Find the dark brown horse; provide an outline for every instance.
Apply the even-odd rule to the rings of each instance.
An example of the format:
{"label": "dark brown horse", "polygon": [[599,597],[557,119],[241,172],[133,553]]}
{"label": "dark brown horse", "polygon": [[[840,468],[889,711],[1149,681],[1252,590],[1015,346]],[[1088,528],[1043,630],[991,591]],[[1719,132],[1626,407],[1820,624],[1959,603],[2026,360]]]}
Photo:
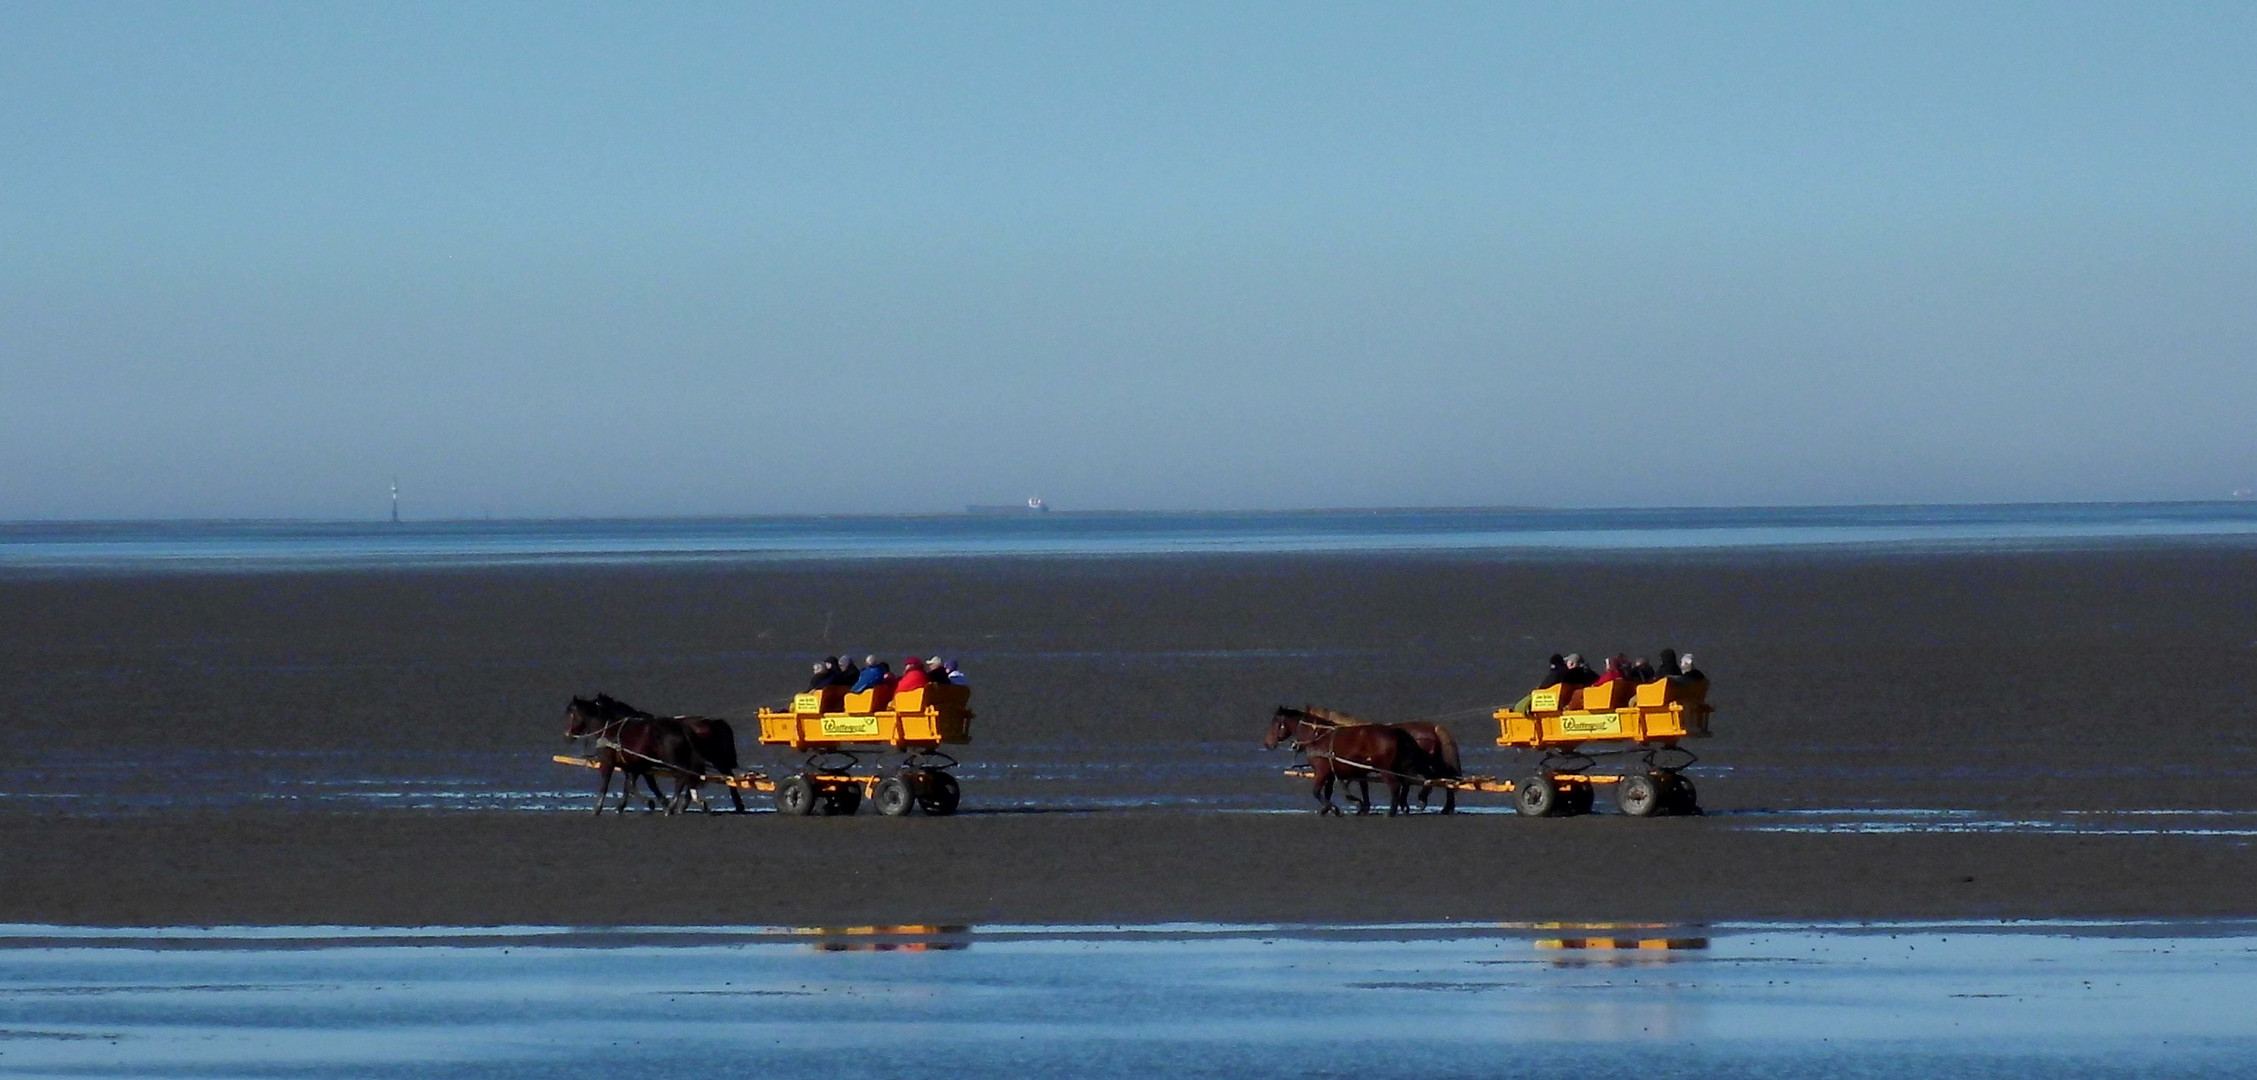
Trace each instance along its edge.
{"label": "dark brown horse", "polygon": [[[681,724],[695,751],[711,767],[706,771],[728,776],[737,774],[739,763],[733,727],[724,719],[695,716],[676,716],[667,718]],[[616,718],[657,719],[652,715],[600,691],[592,701],[600,715],[608,719]],[[728,789],[735,813],[747,813],[739,788],[730,785]],[[702,779],[691,781],[690,797],[705,805],[702,793]]]}
{"label": "dark brown horse", "polygon": [[[1375,772],[1386,782],[1390,799],[1389,816],[1408,812],[1408,781],[1416,777],[1412,770],[1424,765],[1424,756],[1407,732],[1387,725],[1344,725],[1312,716],[1305,711],[1279,706],[1263,743],[1266,750],[1285,742],[1306,753],[1312,769],[1312,793],[1321,814],[1341,814],[1330,798],[1335,780],[1367,783]],[[1359,815],[1370,812],[1368,798],[1359,805]]]}
{"label": "dark brown horse", "polygon": [[[1424,756],[1423,767],[1411,771],[1428,780],[1454,779],[1464,776],[1456,739],[1447,728],[1433,722],[1413,721],[1390,725],[1410,735]],[[1361,726],[1376,723],[1340,711],[1314,706],[1304,706],[1304,711],[1314,717],[1345,726]],[[1419,804],[1422,810],[1428,806],[1432,793],[1438,785],[1424,782],[1420,785]],[[1455,788],[1444,786],[1445,801],[1442,813],[1455,813]],[[1363,790],[1362,801],[1369,804],[1368,779],[1358,782]]]}
{"label": "dark brown horse", "polygon": [[663,772],[676,780],[674,795],[666,801],[666,814],[679,814],[686,803],[696,779],[707,770],[707,762],[697,751],[680,721],[648,716],[606,716],[598,702],[574,696],[566,708],[566,739],[594,738],[601,782],[593,811],[599,815],[603,812],[613,771],[623,772],[625,779],[619,811],[623,813],[632,799],[635,782],[640,777],[652,793],[648,806],[655,807],[661,795],[655,777]]}

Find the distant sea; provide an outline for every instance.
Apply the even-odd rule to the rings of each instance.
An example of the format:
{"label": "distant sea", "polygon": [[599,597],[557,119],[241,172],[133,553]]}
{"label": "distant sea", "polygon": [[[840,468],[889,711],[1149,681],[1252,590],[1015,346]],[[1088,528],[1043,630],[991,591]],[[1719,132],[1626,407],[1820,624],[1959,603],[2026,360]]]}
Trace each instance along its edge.
{"label": "distant sea", "polygon": [[1890,549],[2053,547],[2257,537],[2257,501],[2232,502],[1633,509],[1418,509],[1173,513],[1052,512],[1047,514],[385,522],[191,521],[0,524],[0,570],[102,571],[351,568],[418,566],[1012,556],[1116,556],[1179,553],[1264,553],[1642,551],[1865,546]]}

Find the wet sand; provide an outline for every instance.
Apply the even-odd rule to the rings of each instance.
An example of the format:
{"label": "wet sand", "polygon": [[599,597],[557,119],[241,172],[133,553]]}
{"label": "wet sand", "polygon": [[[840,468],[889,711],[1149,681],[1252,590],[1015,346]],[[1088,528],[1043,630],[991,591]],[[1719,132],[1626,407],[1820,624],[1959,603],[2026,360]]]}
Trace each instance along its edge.
{"label": "wet sand", "polygon": [[[2114,551],[1895,555],[1824,553],[1515,558],[1260,556],[394,572],[0,578],[0,689],[18,769],[0,784],[0,920],[78,923],[973,922],[1475,919],[1775,919],[2257,915],[2257,864],[2246,835],[1973,835],[1918,828],[1884,834],[1763,832],[1782,810],[1928,808],[2016,815],[2085,810],[2257,810],[2257,549],[2156,546]],[[842,650],[959,655],[976,677],[977,743],[967,749],[966,809],[1040,810],[1056,790],[1117,799],[1119,812],[969,814],[953,820],[731,818],[590,820],[584,813],[300,809],[285,801],[228,807],[107,804],[105,784],[168,791],[167,755],[200,754],[257,778],[289,761],[516,762],[568,789],[588,782],[550,767],[566,695],[602,688],[651,709],[742,716],[788,695],[810,655]],[[1553,649],[1646,651],[1690,648],[1715,682],[1716,738],[1699,745],[1704,820],[1525,820],[1494,816],[1340,821],[1200,809],[1200,797],[1286,811],[1303,804],[1277,756],[1248,749],[1275,703],[1317,702],[1391,718],[1452,716],[1475,769],[1507,771],[1483,711],[1520,695]],[[36,787],[77,789],[69,802],[8,797]],[[1162,793],[1187,805],[1135,805]]]}
{"label": "wet sand", "polygon": [[910,819],[594,819],[550,814],[274,814],[95,820],[0,819],[11,875],[0,920],[67,924],[610,925],[1098,924],[1194,921],[1323,923],[1389,921],[1799,921],[2000,918],[2238,917],[2256,912],[2257,851],[2201,838],[1763,834],[1700,820],[1634,821],[1613,817],[1536,821],[1477,816],[1318,821],[1313,816],[1129,812]]}

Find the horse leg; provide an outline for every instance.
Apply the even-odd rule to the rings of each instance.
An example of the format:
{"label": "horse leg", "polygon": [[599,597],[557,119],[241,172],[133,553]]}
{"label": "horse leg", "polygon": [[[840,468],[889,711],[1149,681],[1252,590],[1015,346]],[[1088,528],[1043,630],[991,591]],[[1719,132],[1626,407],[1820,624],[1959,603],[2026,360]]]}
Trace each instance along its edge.
{"label": "horse leg", "polygon": [[742,814],[747,812],[741,793],[741,789],[732,784],[727,787],[732,801],[735,813]]}
{"label": "horse leg", "polygon": [[1389,772],[1385,777],[1390,803],[1388,816],[1395,816],[1399,812],[1409,814],[1409,785],[1397,774]]}
{"label": "horse leg", "polygon": [[1329,814],[1338,815],[1340,810],[1331,802],[1331,793],[1333,785],[1333,775],[1328,762],[1319,761],[1312,766],[1312,794],[1319,804],[1319,817]]}
{"label": "horse leg", "polygon": [[659,808],[661,802],[665,797],[657,784],[655,775],[650,771],[646,769],[641,775],[649,794],[645,800],[646,804],[645,813],[656,812]]}
{"label": "horse leg", "polygon": [[604,804],[607,799],[613,770],[609,764],[605,764],[599,767],[600,784],[594,807],[594,813],[600,816],[604,808]]}

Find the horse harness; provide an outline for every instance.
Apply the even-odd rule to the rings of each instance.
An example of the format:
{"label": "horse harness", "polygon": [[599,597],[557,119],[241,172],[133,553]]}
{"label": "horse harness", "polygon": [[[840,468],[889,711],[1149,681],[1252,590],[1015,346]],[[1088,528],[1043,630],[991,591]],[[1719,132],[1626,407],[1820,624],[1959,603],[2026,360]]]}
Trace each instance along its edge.
{"label": "horse harness", "polygon": [[615,729],[631,721],[658,719],[655,717],[619,717],[605,722],[592,736],[595,741],[594,745],[601,749],[608,749],[623,755],[643,760],[684,776],[695,778],[702,777],[702,773],[694,772],[677,765],[626,747],[610,735]]}
{"label": "horse harness", "polygon": [[1312,759],[1321,758],[1334,762],[1335,766],[1344,765],[1365,770],[1378,775],[1391,777],[1422,784],[1432,784],[1435,778],[1383,768],[1342,757],[1333,751],[1313,752],[1308,749],[1315,740],[1304,742],[1298,738],[1300,727],[1305,726],[1330,734],[1343,727],[1366,726],[1347,724],[1330,720],[1321,720],[1305,714],[1302,720],[1297,721],[1294,729],[1295,737],[1288,744],[1292,750],[1306,754]]}

